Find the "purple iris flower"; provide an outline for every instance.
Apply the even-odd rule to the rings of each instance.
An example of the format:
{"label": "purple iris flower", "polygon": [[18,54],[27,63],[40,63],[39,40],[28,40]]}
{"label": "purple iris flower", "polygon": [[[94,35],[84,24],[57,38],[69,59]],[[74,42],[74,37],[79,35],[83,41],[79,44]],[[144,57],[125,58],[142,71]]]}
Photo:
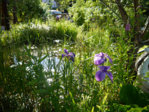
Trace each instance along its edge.
{"label": "purple iris flower", "polygon": [[112,73],[108,71],[110,68],[110,66],[99,66],[100,70],[96,72],[96,73],[95,77],[97,81],[103,81],[105,79],[106,73],[112,82],[113,84],[113,77]]}
{"label": "purple iris flower", "polygon": [[74,62],[74,60],[75,54],[71,52],[69,53],[67,49],[64,49],[65,54],[62,54],[62,58],[65,57],[66,57]]}
{"label": "purple iris flower", "polygon": [[100,65],[104,63],[106,61],[107,57],[112,65],[112,59],[105,53],[100,52],[99,54],[95,54],[94,59],[94,64],[96,65]]}
{"label": "purple iris flower", "polygon": [[125,29],[126,31],[130,31],[130,25],[131,24],[127,23]]}

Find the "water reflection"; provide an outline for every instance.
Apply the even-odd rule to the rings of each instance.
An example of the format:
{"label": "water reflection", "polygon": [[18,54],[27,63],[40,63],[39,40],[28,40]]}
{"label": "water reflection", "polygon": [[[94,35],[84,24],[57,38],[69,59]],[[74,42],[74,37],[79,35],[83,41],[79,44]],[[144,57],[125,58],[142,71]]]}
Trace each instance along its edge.
{"label": "water reflection", "polygon": [[[60,60],[58,57],[48,57],[44,59],[41,63],[45,72],[49,72],[49,69],[52,73],[53,72],[55,71],[53,67],[50,69],[49,68],[49,60],[51,62],[52,61],[51,65],[52,64],[53,66],[55,62],[55,66],[57,66]],[[44,57],[44,56],[43,55],[43,57]]]}
{"label": "water reflection", "polygon": [[[13,59],[13,64],[9,67],[14,67],[18,65],[22,65],[22,61],[19,61],[19,58],[23,56],[21,54],[20,52],[25,53],[31,56],[28,56],[32,59],[26,58],[27,59],[23,58],[23,60],[29,59],[33,64],[34,64],[40,60],[43,59],[40,63],[43,67],[44,69],[44,71],[48,71],[49,67],[48,68],[49,62],[49,61],[52,62],[50,61],[54,62],[55,66],[56,65],[59,63],[60,59],[58,58],[59,56],[59,52],[60,52],[63,50],[59,47],[56,48],[48,46],[43,46],[42,48],[38,48],[35,46],[28,46],[26,47],[27,49],[29,51],[26,51],[26,49],[22,48],[19,49],[19,54],[15,49],[14,53],[12,50],[11,54]],[[25,52],[27,52],[29,53],[27,53]]]}
{"label": "water reflection", "polygon": [[[34,45],[32,46],[25,46],[21,48],[16,48],[11,50],[10,54],[9,54],[11,58],[11,62],[10,67],[13,69],[18,69],[21,65],[21,67],[25,67],[26,71],[32,74],[32,76],[36,75],[34,67],[35,66],[41,70],[41,71],[46,73],[49,75],[45,75],[45,77],[47,80],[49,84],[53,81],[52,76],[55,72],[60,74],[61,70],[63,67],[63,63],[60,58],[61,58],[61,55],[62,49],[60,45],[55,47],[50,46],[48,45],[44,45],[40,47]],[[42,66],[40,69],[40,65]]]}

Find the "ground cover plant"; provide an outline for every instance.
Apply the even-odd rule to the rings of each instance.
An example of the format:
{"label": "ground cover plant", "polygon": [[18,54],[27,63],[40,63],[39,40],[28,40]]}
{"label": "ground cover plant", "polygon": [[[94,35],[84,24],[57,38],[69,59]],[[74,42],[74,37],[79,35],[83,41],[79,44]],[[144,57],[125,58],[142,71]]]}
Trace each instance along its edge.
{"label": "ground cover plant", "polygon": [[[15,24],[11,24],[11,29],[9,30],[0,32],[0,111],[5,112],[149,112],[149,94],[140,89],[135,69],[133,65],[137,56],[136,51],[140,45],[137,37],[138,33],[136,22],[138,22],[135,18],[137,13],[132,11],[132,6],[137,4],[137,0],[131,1],[119,0],[113,1],[107,1],[77,0],[72,3],[72,7],[68,7],[69,0],[65,4],[63,0],[58,4],[62,4],[60,8],[67,8],[70,15],[72,14],[72,19],[67,19],[63,18],[58,21],[55,18],[44,15],[44,19],[35,16],[34,20],[32,13],[28,14],[27,19],[23,21],[23,16],[21,16],[22,22]],[[141,8],[139,13],[143,19],[139,22],[142,26],[146,17],[147,9],[143,13]],[[148,33],[148,22],[145,28],[142,40],[146,40]],[[119,10],[124,8],[129,16],[129,20],[122,10],[118,13]],[[139,2],[143,6],[148,6],[147,1]],[[9,8],[13,8],[12,2],[11,0]],[[38,3],[40,2],[35,0],[30,3]],[[50,10],[46,7],[45,12]],[[40,5],[41,9],[45,5]],[[29,11],[24,9],[25,13]],[[118,3],[120,7],[116,7]],[[11,11],[8,12],[11,16]],[[25,0],[26,4],[29,3]]]}

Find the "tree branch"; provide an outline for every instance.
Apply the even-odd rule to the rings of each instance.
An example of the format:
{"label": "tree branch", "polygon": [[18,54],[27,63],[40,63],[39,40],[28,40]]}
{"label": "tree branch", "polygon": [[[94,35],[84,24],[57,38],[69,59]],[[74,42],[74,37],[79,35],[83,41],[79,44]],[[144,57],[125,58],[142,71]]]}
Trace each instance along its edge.
{"label": "tree branch", "polygon": [[120,16],[114,11],[113,10],[111,7],[104,2],[102,1],[104,0],[99,0],[100,2],[108,8],[120,19]]}
{"label": "tree branch", "polygon": [[142,47],[144,45],[149,45],[149,38],[148,40],[141,42]]}
{"label": "tree branch", "polygon": [[119,11],[121,15],[122,19],[124,23],[124,26],[126,26],[128,18],[128,16],[125,10],[120,1],[121,0],[115,0],[116,3],[119,9]]}
{"label": "tree branch", "polygon": [[144,35],[149,27],[149,16],[148,16],[145,23],[144,28],[141,34],[141,37],[144,37]]}

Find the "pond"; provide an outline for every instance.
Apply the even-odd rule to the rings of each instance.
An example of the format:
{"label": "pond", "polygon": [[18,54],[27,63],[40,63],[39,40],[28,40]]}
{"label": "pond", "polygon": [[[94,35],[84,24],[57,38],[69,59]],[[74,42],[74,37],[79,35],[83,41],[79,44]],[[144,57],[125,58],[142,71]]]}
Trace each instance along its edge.
{"label": "pond", "polygon": [[47,43],[46,44],[42,44],[38,46],[34,45],[25,45],[21,47],[18,47],[14,46],[10,48],[4,48],[3,51],[4,60],[5,66],[8,66],[16,72],[22,72],[21,68],[25,69],[23,71],[26,76],[25,76],[26,78],[28,74],[32,75],[33,78],[37,77],[37,74],[40,75],[37,73],[44,74],[44,76],[47,80],[50,86],[50,82],[52,81],[52,77],[53,77],[55,73],[59,75],[61,74],[63,69],[64,69],[64,61],[63,61],[61,56],[63,52],[62,45],[62,41],[60,40],[53,40],[54,46],[52,44],[52,46]]}

